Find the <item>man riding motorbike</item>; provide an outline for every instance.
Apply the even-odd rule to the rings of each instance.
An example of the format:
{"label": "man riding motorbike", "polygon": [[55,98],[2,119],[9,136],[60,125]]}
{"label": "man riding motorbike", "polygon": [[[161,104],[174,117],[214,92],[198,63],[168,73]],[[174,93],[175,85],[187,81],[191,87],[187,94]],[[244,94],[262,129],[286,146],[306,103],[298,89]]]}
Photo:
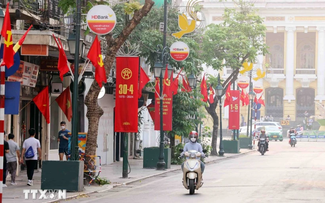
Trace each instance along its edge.
{"label": "man riding motorbike", "polygon": [[288,133],[289,137],[288,135],[289,139],[289,145],[291,141],[291,134],[294,133],[296,137],[297,133],[296,131],[293,127],[291,128],[290,129]]}
{"label": "man riding motorbike", "polygon": [[[261,132],[259,136],[259,140],[258,138],[259,141],[261,137],[262,138],[265,138],[266,142],[266,151],[270,151],[268,149],[269,142],[268,138],[265,133],[265,128],[263,128],[262,127]],[[258,143],[258,152],[260,149],[260,141]]]}
{"label": "man riding motorbike", "polygon": [[[205,158],[205,154],[203,153],[202,146],[200,143],[197,143],[198,137],[198,133],[195,131],[191,131],[189,135],[190,142],[186,143],[184,147],[182,154],[181,152],[181,156],[182,156],[187,152],[191,150],[195,150],[201,153],[201,157]],[[200,160],[201,166],[201,170],[203,174],[205,167],[205,166],[203,162],[201,161]],[[182,170],[183,168],[183,163],[182,165]]]}

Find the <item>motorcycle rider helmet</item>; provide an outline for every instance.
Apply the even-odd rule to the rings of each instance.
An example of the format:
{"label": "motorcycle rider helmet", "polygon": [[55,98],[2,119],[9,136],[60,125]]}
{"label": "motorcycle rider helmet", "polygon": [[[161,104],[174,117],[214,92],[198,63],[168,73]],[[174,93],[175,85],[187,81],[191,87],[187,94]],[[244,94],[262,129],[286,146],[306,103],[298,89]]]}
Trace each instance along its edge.
{"label": "motorcycle rider helmet", "polygon": [[261,128],[261,133],[265,133],[265,128],[263,128],[265,127]]}
{"label": "motorcycle rider helmet", "polygon": [[198,138],[198,133],[195,131],[191,131],[189,135],[189,138],[192,143],[196,143]]}

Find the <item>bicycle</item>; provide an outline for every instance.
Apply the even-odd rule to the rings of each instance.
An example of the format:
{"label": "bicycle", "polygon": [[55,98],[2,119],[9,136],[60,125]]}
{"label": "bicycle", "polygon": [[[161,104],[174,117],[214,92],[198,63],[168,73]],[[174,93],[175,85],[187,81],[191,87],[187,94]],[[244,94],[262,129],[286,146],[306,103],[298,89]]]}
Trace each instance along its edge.
{"label": "bicycle", "polygon": [[[90,177],[90,181],[89,181],[88,185],[91,185],[93,181],[96,181],[99,176],[101,172],[101,156],[96,156],[89,155],[79,154],[79,160],[83,160],[84,162],[84,174],[89,177]],[[95,159],[98,157],[98,164],[99,168],[98,172],[96,172],[97,166],[96,167],[96,163]],[[85,156],[91,158],[87,161],[86,162]],[[86,179],[85,177],[84,179]]]}
{"label": "bicycle", "polygon": [[[80,161],[84,161],[84,175],[90,177],[90,180],[88,184],[89,186],[94,181],[96,181],[99,176],[101,172],[101,156],[87,155],[86,155],[83,153],[79,153],[79,159]],[[99,162],[97,166],[96,167],[96,162],[95,160],[98,156],[98,162]],[[85,158],[86,157],[90,157],[87,162]],[[97,167],[98,165],[99,169],[98,172],[96,172]],[[69,161],[71,156],[71,155],[69,155],[68,158]],[[86,179],[86,177],[83,178]]]}

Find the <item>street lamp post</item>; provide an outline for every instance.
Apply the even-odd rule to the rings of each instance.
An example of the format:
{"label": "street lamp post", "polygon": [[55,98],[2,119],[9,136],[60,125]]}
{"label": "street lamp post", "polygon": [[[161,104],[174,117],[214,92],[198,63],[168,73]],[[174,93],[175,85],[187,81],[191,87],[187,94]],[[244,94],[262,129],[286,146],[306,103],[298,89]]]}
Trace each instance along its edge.
{"label": "street lamp post", "polygon": [[[157,170],[165,170],[165,166],[166,164],[164,160],[164,140],[163,121],[163,74],[166,67],[166,58],[167,54],[165,53],[166,49],[164,47],[162,51],[162,56],[163,64],[159,63],[161,62],[157,62],[155,63],[154,72],[155,78],[159,78],[160,80],[160,99],[159,97],[160,103],[160,136],[159,155],[159,159],[157,163]],[[168,64],[168,77],[169,79],[171,75],[173,70],[171,66]],[[156,101],[156,105],[157,103],[159,101]]]}
{"label": "street lamp post", "polygon": [[[72,104],[72,138],[71,149],[72,153],[71,160],[79,160],[79,155],[78,150],[79,152],[78,145],[78,81],[79,61],[79,52],[80,40],[75,40],[75,46],[73,51],[73,46],[68,48],[73,52],[75,52],[74,55],[75,60],[74,61],[74,80],[73,85]],[[80,29],[81,9],[81,5],[80,0],[77,0],[77,14],[76,12],[77,17],[75,18],[76,22],[75,31],[76,32],[75,39],[80,39]]]}
{"label": "street lamp post", "polygon": [[[249,122],[250,134],[249,149],[252,149],[253,148],[252,143],[252,119],[253,121],[252,117],[252,113],[249,121],[250,123]],[[252,82],[250,85],[250,90],[249,94],[250,100],[250,105],[253,106],[253,100],[255,96],[255,94],[252,87]],[[251,109],[248,110],[251,111]]]}
{"label": "street lamp post", "polygon": [[[188,76],[188,81],[191,88],[194,89],[195,96],[195,100],[197,98],[196,89],[196,78],[194,74],[192,74]],[[196,132],[198,132],[198,125],[196,125]],[[193,118],[196,119],[196,117]]]}
{"label": "street lamp post", "polygon": [[221,84],[220,77],[220,73],[218,76],[218,85],[216,89],[217,95],[219,99],[220,117],[219,115],[220,119],[220,126],[219,124],[220,132],[220,137],[219,152],[219,156],[223,156],[224,154],[223,143],[222,138],[223,140],[222,135],[222,98],[221,100],[223,93],[223,88]]}

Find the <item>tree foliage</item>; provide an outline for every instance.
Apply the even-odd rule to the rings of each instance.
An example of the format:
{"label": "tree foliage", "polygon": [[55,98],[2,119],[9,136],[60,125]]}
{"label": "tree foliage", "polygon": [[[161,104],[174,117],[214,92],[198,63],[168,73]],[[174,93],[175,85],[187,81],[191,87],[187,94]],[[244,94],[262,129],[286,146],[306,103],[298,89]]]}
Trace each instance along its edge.
{"label": "tree foliage", "polygon": [[199,114],[201,113],[197,110],[202,106],[202,101],[198,98],[196,92],[193,91],[189,93],[185,92],[180,92],[176,95],[173,98],[173,119],[172,123],[173,129],[170,133],[172,136],[177,135],[179,135],[183,137],[187,137],[191,131],[195,130],[196,126],[200,123],[201,123],[201,118],[205,115]]}
{"label": "tree foliage", "polygon": [[[152,8],[150,12],[147,16],[143,18],[141,22],[131,34],[128,39],[131,43],[140,45],[140,57],[146,58],[146,63],[151,65],[152,68],[157,59],[161,59],[161,53],[157,53],[158,47],[162,48],[162,44],[163,34],[159,29],[160,22],[163,22],[164,17],[163,8]],[[203,62],[200,58],[200,54],[199,52],[200,48],[199,44],[202,40],[201,34],[203,30],[196,30],[196,34],[188,36],[186,35],[182,37],[180,41],[184,42],[189,46],[190,50],[189,56],[186,60],[181,62],[177,62],[171,58],[169,58],[168,63],[176,69],[180,69],[184,67],[184,71],[188,73],[192,73],[196,74],[202,71],[201,65]],[[167,37],[166,46],[169,47],[178,40],[170,35],[178,30],[179,30],[178,23],[178,16],[179,14],[178,9],[169,5],[168,7],[167,20]],[[123,28],[125,20],[124,5],[119,4],[113,7],[115,12],[116,12],[118,24],[116,26],[114,32],[119,32]]]}
{"label": "tree foliage", "polygon": [[[257,55],[261,54],[265,55],[267,52],[267,47],[264,41],[266,33],[266,28],[263,24],[263,19],[259,16],[257,14],[252,4],[245,1],[239,0],[240,1],[233,0],[239,7],[235,9],[226,8],[223,15],[223,22],[219,24],[212,24],[208,26],[203,36],[201,48],[203,51],[201,56],[208,66],[210,66],[217,71],[225,67],[229,67],[233,69],[234,73],[229,80],[226,80],[223,85],[225,90],[230,79],[233,83],[236,80],[239,69],[245,61],[252,62],[254,63]],[[217,155],[217,139],[219,122],[218,121],[218,115],[216,111],[218,100],[215,98],[214,102],[205,107],[206,111],[213,117],[212,150],[211,155]],[[208,80],[212,83],[217,83],[216,78],[209,78]]]}
{"label": "tree foliage", "polygon": [[251,4],[242,1],[238,1],[239,9],[232,9],[226,8],[223,17],[224,21],[220,24],[210,24],[203,36],[202,50],[204,50],[202,57],[207,64],[217,70],[221,69],[223,66],[230,67],[234,69],[237,69],[241,67],[243,62],[247,60],[249,62],[255,62],[257,55],[261,54],[265,55],[267,52],[267,47],[264,41],[266,32],[266,28],[263,24],[263,20],[251,6]]}

